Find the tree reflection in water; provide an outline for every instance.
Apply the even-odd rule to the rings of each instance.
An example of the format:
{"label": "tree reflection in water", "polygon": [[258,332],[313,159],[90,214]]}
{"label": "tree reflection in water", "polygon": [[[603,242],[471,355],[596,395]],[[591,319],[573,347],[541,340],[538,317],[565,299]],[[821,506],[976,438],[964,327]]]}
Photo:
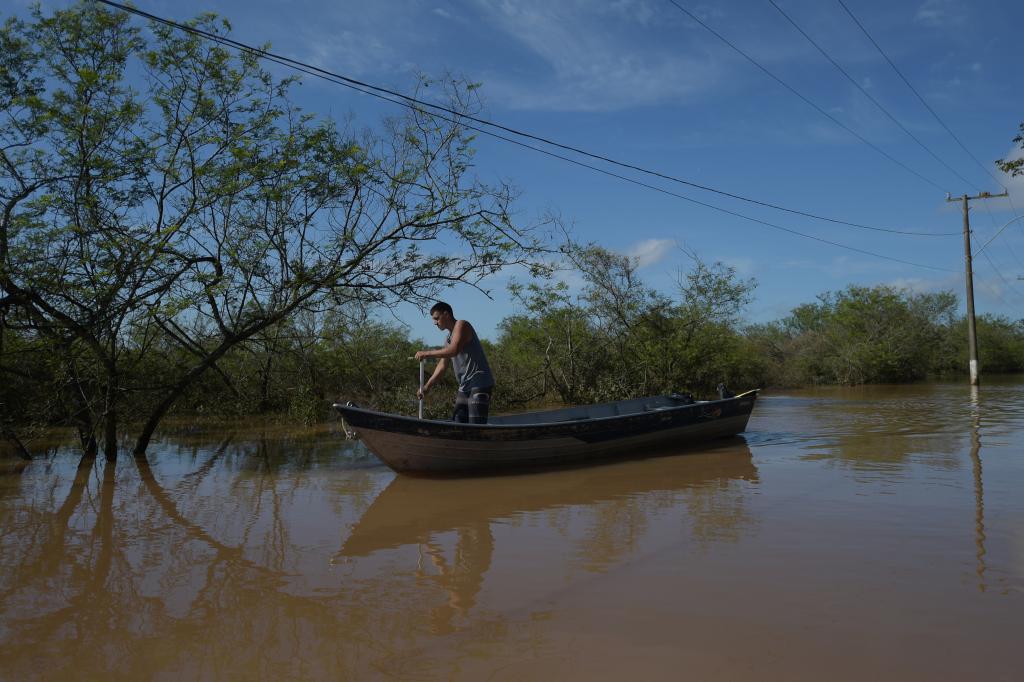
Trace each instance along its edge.
{"label": "tree reflection in water", "polygon": [[[191,678],[360,676],[369,673],[412,676],[433,664],[436,675],[455,674],[484,647],[500,645],[504,656],[544,650],[544,604],[525,602],[521,610],[502,609],[491,597],[516,585],[497,585],[488,593],[488,575],[497,565],[507,576],[512,555],[528,560],[546,580],[557,584],[622,562],[641,549],[656,518],[675,517],[695,543],[736,539],[751,522],[744,512],[744,482],[757,482],[757,472],[746,444],[738,440],[715,452],[523,476],[453,480],[423,480],[400,477],[339,453],[337,440],[265,437],[252,440],[224,439],[213,448],[165,440],[152,458],[124,459],[117,465],[88,458],[76,462],[68,453],[30,464],[22,475],[3,477],[0,499],[0,670],[15,680],[44,676],[146,678],[157,674]],[[560,546],[558,553],[533,546],[540,540]]]}

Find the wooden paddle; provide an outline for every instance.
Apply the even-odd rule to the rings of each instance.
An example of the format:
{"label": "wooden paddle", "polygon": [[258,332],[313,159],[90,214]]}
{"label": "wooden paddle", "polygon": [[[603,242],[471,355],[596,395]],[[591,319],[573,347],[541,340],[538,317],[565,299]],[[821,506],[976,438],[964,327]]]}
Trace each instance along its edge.
{"label": "wooden paddle", "polygon": [[421,359],[419,363],[419,390],[418,413],[418,418],[423,420],[424,401],[423,397],[424,375],[425,360]]}
{"label": "wooden paddle", "polygon": [[[420,396],[418,402],[418,418],[423,419],[424,400],[421,396],[423,395],[424,377],[424,372],[425,360],[421,359],[419,362],[419,389],[418,396]],[[409,357],[408,360],[415,360],[415,357]]]}

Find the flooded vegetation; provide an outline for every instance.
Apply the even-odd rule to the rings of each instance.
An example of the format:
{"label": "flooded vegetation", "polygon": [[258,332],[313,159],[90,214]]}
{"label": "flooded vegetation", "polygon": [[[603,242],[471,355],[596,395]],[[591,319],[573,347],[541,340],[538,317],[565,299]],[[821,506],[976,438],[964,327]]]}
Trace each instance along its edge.
{"label": "flooded vegetation", "polygon": [[1018,639],[1024,625],[1024,463],[1024,382],[988,383],[976,395],[959,383],[796,391],[762,396],[745,436],[677,455],[515,476],[435,479],[396,476],[332,424],[301,431],[250,424],[222,433],[178,424],[157,437],[147,458],[84,459],[74,446],[54,447],[0,477],[0,677],[17,680],[112,677],[116,679],[324,678],[469,679],[677,679],[683,672],[697,679],[1014,679],[1019,676]]}

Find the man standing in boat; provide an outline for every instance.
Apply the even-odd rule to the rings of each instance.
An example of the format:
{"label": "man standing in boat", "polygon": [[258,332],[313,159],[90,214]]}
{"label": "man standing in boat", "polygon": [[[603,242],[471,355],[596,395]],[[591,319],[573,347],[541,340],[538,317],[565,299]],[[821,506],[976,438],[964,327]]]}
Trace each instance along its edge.
{"label": "man standing in boat", "polygon": [[444,347],[434,350],[420,350],[415,355],[416,361],[428,358],[440,358],[433,373],[418,392],[420,400],[444,374],[449,364],[453,366],[458,384],[458,390],[453,418],[457,422],[483,424],[487,422],[490,400],[495,382],[479,338],[471,324],[465,320],[456,320],[451,306],[444,302],[437,302],[430,310],[431,318],[438,329],[449,332]]}

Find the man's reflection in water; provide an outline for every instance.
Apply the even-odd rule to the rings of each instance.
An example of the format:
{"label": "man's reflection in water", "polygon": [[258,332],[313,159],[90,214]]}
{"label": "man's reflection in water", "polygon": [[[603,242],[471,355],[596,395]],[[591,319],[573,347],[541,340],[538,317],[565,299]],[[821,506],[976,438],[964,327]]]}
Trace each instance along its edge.
{"label": "man's reflection in water", "polygon": [[476,523],[470,526],[458,528],[453,562],[449,563],[441,546],[435,541],[428,539],[425,543],[425,551],[437,573],[432,575],[426,571],[421,563],[416,570],[417,581],[429,580],[435,582],[449,594],[447,603],[431,609],[430,628],[433,634],[446,634],[454,632],[457,628],[453,621],[456,615],[464,618],[474,606],[486,573],[491,564],[494,548],[494,539],[489,523]]}
{"label": "man's reflection in water", "polygon": [[[577,468],[507,477],[439,480],[397,476],[380,492],[348,534],[335,558],[349,560],[404,546],[419,546],[420,557],[413,576],[420,595],[434,594],[423,607],[429,631],[438,635],[464,629],[469,618],[478,619],[480,589],[494,561],[495,541],[491,528],[495,521],[528,513],[541,513],[545,524],[562,536],[570,570],[601,571],[632,553],[647,532],[652,517],[661,513],[678,514],[696,542],[733,541],[754,522],[745,508],[745,487],[732,485],[737,481],[757,482],[758,476],[747,442],[736,439],[711,452],[615,465]],[[577,519],[579,525],[572,530],[562,526],[567,514]]]}

